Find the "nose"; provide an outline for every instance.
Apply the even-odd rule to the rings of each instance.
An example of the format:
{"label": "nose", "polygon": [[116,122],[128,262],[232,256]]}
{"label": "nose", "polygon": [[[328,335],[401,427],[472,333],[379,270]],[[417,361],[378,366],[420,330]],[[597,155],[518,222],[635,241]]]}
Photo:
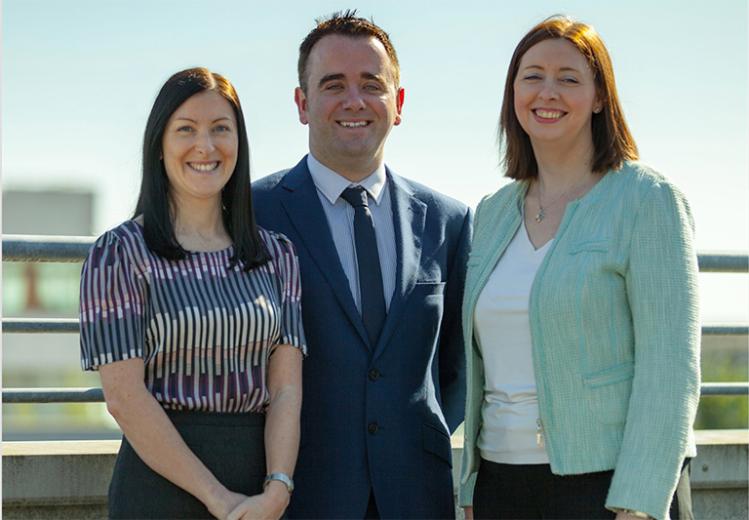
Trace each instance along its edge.
{"label": "nose", "polygon": [[364,97],[358,88],[352,88],[347,91],[345,98],[343,102],[343,107],[345,110],[358,111],[363,110],[365,107]]}
{"label": "nose", "polygon": [[212,136],[210,132],[202,132],[197,135],[196,139],[195,148],[197,152],[207,155],[214,151],[215,147]]}
{"label": "nose", "polygon": [[559,94],[554,82],[553,79],[545,80],[539,93],[539,98],[546,100],[554,100],[559,98]]}

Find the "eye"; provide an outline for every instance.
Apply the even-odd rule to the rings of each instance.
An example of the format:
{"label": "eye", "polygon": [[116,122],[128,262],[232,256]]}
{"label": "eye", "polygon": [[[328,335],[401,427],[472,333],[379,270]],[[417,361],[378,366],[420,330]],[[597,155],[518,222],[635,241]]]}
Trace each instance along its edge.
{"label": "eye", "polygon": [[213,128],[214,132],[220,133],[231,132],[232,128],[229,126],[224,124],[220,124]]}
{"label": "eye", "polygon": [[363,86],[364,90],[371,92],[379,92],[382,90],[382,86],[378,83],[368,83]]}
{"label": "eye", "polygon": [[324,90],[329,91],[339,91],[343,89],[343,85],[339,83],[329,83],[324,86]]}
{"label": "eye", "polygon": [[193,131],[193,128],[189,125],[181,125],[183,126],[179,126],[176,130],[176,132],[181,133],[189,133]]}
{"label": "eye", "polygon": [[569,76],[561,78],[561,80],[563,83],[572,84],[577,84],[580,82],[574,77]]}
{"label": "eye", "polygon": [[539,74],[535,73],[530,73],[525,75],[522,79],[526,81],[535,81],[543,79],[541,78],[543,77]]}

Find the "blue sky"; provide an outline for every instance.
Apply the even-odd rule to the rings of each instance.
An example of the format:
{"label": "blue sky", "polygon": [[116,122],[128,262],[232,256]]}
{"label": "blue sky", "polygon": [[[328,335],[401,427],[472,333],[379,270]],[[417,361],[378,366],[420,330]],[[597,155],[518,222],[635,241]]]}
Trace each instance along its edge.
{"label": "blue sky", "polygon": [[[147,115],[158,88],[172,72],[199,64],[229,76],[239,91],[248,125],[254,179],[292,165],[306,152],[307,129],[298,123],[293,101],[297,47],[316,17],[351,6],[389,31],[399,55],[406,94],[403,124],[392,131],[386,150],[386,162],[396,171],[473,205],[503,184],[496,147],[496,127],[507,64],[517,41],[533,24],[553,13],[566,13],[597,27],[613,58],[621,100],[643,159],[681,186],[691,203],[697,225],[697,245],[700,250],[749,250],[749,146],[747,58],[747,4],[745,0],[693,1],[511,1],[413,2],[383,0],[348,3],[309,0],[284,2],[161,0],[4,0],[2,7],[2,179],[5,187],[91,189],[97,194],[96,233],[113,226],[129,216],[137,197],[141,138]],[[746,319],[749,287],[745,276],[703,275],[705,298],[722,302],[721,318]]]}

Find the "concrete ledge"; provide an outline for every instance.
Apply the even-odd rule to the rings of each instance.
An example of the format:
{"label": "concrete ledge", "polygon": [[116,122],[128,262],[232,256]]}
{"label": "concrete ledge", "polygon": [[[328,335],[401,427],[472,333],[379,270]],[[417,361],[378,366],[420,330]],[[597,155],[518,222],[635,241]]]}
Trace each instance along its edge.
{"label": "concrete ledge", "polygon": [[[120,441],[36,441],[32,442],[6,442],[2,444],[2,490],[3,518],[8,519],[106,518],[106,503],[108,486]],[[749,430],[716,430],[696,432],[698,455],[692,462],[692,489],[695,517],[699,519],[745,519],[749,517],[748,488]],[[455,479],[457,483],[462,452],[462,439],[454,438],[452,443]]]}

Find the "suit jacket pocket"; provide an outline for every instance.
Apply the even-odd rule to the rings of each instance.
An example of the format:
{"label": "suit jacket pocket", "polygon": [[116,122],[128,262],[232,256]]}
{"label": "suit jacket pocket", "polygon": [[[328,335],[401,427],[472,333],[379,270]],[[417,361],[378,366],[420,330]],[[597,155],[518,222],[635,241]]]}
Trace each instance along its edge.
{"label": "suit jacket pocket", "polygon": [[441,427],[437,427],[427,423],[423,423],[422,428],[422,437],[424,450],[435,455],[452,467],[452,452],[451,448],[450,437],[445,433]]}
{"label": "suit jacket pocket", "polygon": [[569,254],[574,255],[584,252],[607,252],[609,249],[609,239],[605,238],[603,239],[596,239],[581,241],[570,245],[569,250]]}
{"label": "suit jacket pocket", "polygon": [[604,424],[623,424],[626,419],[631,391],[632,381],[634,374],[634,362],[626,362],[596,372],[584,375],[583,380],[586,390],[586,399],[594,416]]}

